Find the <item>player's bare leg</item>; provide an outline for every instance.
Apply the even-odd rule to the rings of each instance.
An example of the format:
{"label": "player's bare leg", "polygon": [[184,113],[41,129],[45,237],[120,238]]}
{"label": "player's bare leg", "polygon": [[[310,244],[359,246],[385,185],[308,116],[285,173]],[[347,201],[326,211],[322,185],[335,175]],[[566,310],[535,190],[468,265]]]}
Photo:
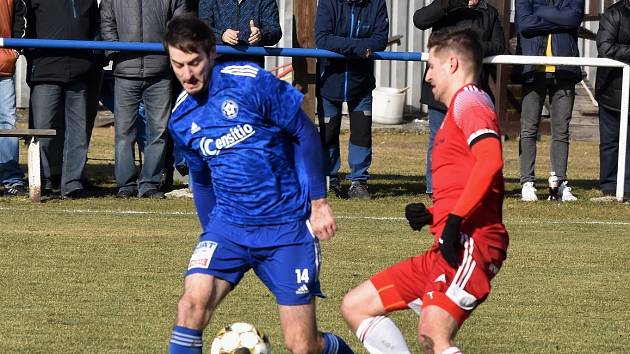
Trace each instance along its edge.
{"label": "player's bare leg", "polygon": [[410,353],[404,338],[402,334],[393,321],[385,316],[387,312],[383,306],[378,292],[371,281],[366,281],[351,290],[344,296],[341,307],[341,311],[344,318],[352,330],[370,353],[375,354],[385,353],[392,354],[406,354]]}
{"label": "player's bare leg", "polygon": [[280,321],[284,336],[285,344],[293,354],[312,354],[353,354],[352,349],[347,345],[343,339],[330,332],[319,332],[317,328],[315,310],[315,302],[313,299],[310,304],[303,305],[289,306],[279,305]]}
{"label": "player's bare leg", "polygon": [[283,331],[285,344],[290,351],[295,354],[318,354],[323,352],[323,342],[318,334],[315,313],[315,305],[312,301],[310,304],[303,305],[287,306],[279,305],[279,311],[281,327]]}
{"label": "player's bare leg", "polygon": [[458,329],[458,325],[455,319],[445,310],[439,307],[429,305],[422,310],[418,328],[418,337],[421,353],[444,353],[447,349],[451,350],[447,353],[462,353],[455,347],[454,340]]}
{"label": "player's bare leg", "polygon": [[186,277],[184,287],[184,292],[179,301],[177,308],[177,312],[176,325],[197,329],[203,329],[209,321],[214,311],[218,305],[232,289],[230,283],[226,281],[207,274],[191,274]]}

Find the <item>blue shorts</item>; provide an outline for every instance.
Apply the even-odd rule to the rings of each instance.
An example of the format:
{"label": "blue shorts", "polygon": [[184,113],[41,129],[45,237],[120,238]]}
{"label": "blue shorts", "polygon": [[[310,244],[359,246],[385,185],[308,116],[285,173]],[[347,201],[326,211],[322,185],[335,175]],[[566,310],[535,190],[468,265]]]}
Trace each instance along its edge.
{"label": "blue shorts", "polygon": [[256,274],[274,295],[279,305],[300,305],[310,303],[314,296],[325,297],[321,291],[319,279],[320,253],[319,242],[310,230],[310,226],[307,221],[294,222],[285,224],[264,226],[239,226],[214,218],[206,228],[192,254],[186,275],[198,273],[207,274],[228,281],[234,288],[249,269],[253,269]]}

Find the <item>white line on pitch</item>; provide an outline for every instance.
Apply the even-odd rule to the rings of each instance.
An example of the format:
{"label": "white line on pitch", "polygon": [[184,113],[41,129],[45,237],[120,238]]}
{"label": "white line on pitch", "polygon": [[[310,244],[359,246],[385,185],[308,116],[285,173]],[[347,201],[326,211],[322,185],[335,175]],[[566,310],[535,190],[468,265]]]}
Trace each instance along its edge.
{"label": "white line on pitch", "polygon": [[[57,213],[96,214],[131,215],[161,215],[165,216],[174,215],[196,215],[196,212],[176,211],[153,211],[131,210],[117,210],[95,209],[48,209],[44,211]],[[616,221],[603,221],[593,220],[589,221],[573,220],[567,220],[559,221],[555,220],[527,219],[508,219],[503,222],[510,224],[548,224],[601,225],[630,225],[630,222]],[[336,215],[336,219],[359,220],[372,220],[395,221],[402,221],[407,219],[400,217],[358,216]],[[23,208],[0,207],[1,211],[31,211],[40,212],[40,210]]]}

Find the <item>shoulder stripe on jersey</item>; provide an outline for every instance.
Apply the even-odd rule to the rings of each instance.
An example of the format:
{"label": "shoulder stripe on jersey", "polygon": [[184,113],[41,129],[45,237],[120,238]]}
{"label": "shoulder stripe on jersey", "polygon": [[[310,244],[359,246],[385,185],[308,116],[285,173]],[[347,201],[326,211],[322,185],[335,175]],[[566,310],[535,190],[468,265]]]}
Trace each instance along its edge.
{"label": "shoulder stripe on jersey", "polygon": [[259,70],[256,68],[250,65],[246,65],[240,66],[233,65],[231,66],[227,66],[221,69],[221,73],[224,73],[234,75],[243,76],[247,76],[255,78],[257,75]]}
{"label": "shoulder stripe on jersey", "polygon": [[188,96],[188,94],[184,89],[179,95],[173,108],[171,112],[172,113],[174,113],[181,103],[185,101],[185,100]]}
{"label": "shoulder stripe on jersey", "polygon": [[468,145],[471,146],[475,143],[474,142],[483,136],[488,135],[492,135],[498,137],[499,137],[499,135],[496,131],[489,129],[486,128],[476,131],[469,136],[468,141]]}

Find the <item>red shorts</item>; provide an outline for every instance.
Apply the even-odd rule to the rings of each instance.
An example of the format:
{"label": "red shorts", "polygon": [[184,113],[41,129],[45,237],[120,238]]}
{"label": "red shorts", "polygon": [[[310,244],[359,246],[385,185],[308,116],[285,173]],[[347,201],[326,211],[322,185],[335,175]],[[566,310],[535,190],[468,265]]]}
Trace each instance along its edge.
{"label": "red shorts", "polygon": [[458,269],[452,268],[442,256],[436,243],[429,250],[423,254],[406,259],[374,275],[370,280],[377,290],[385,310],[389,312],[405,309],[419,305],[423,307],[434,305],[446,310],[461,326],[473,309],[484,301],[490,293],[490,281],[498,272],[505,258],[508,244],[508,235],[502,223],[475,230],[470,237],[462,231],[462,245],[460,253],[461,264]]}

